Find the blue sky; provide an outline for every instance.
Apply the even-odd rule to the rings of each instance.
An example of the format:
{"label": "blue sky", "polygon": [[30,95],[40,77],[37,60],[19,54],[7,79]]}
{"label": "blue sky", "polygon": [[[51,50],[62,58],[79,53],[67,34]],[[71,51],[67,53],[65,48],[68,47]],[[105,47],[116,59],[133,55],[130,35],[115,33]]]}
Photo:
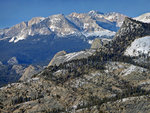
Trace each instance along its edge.
{"label": "blue sky", "polygon": [[66,14],[66,15],[71,13],[72,12],[83,13],[87,12],[91,10],[96,10],[104,13],[111,12],[119,12],[128,16],[133,17],[134,17],[147,12],[150,12],[150,0],[0,0],[0,28],[10,27],[20,22],[29,20],[33,17],[41,16],[46,17],[55,14],[60,14],[58,13]]}

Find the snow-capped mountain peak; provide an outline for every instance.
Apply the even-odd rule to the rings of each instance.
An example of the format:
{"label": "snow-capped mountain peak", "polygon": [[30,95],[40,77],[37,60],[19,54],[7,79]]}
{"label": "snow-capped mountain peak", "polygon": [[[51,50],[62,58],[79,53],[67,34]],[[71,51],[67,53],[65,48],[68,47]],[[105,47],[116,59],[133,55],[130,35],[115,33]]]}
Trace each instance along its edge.
{"label": "snow-capped mountain peak", "polygon": [[128,17],[126,17],[124,22],[123,23],[123,24],[113,39],[113,45],[112,43],[113,47],[115,53],[116,52],[120,54],[123,54],[129,56],[127,55],[133,56],[146,55],[150,55],[150,24],[148,23],[144,23]]}
{"label": "snow-capped mountain peak", "polygon": [[95,15],[100,14],[98,15],[103,15],[105,14],[98,11],[92,10],[87,13],[90,15]]}
{"label": "snow-capped mountain peak", "polygon": [[106,19],[112,22],[116,22],[117,23],[117,27],[121,27],[122,24],[126,16],[120,13],[113,12],[105,14],[105,19]]}
{"label": "snow-capped mountain peak", "polygon": [[147,13],[143,14],[139,16],[134,18],[136,20],[146,23],[150,23],[150,13]]}
{"label": "snow-capped mountain peak", "polygon": [[49,17],[50,21],[49,19],[49,23],[48,26],[51,30],[52,31],[58,36],[63,37],[70,35],[79,35],[80,34],[78,30],[76,29],[72,23],[72,22],[69,21],[65,16],[66,15],[60,14],[56,15],[54,15]]}
{"label": "snow-capped mountain peak", "polygon": [[[0,30],[0,40],[6,40],[6,38],[9,42],[13,42],[15,43],[25,39],[28,37],[38,35],[50,35],[52,34],[58,37],[78,36],[79,37],[98,37],[113,37],[118,28],[118,24],[122,23],[125,16],[121,15],[122,14],[118,15],[114,13],[109,15],[104,14],[93,10],[87,13],[73,13],[67,16],[66,16],[62,14],[53,15],[46,18],[42,17],[37,17],[33,18],[27,22],[23,22],[12,27],[8,29]],[[113,17],[111,16],[114,15]],[[120,16],[122,17],[117,17]],[[115,23],[116,21],[116,25]]]}
{"label": "snow-capped mountain peak", "polygon": [[36,18],[32,18],[29,22],[28,20],[28,26],[30,26],[34,24],[36,24],[44,20],[46,18],[42,17],[34,17]]}

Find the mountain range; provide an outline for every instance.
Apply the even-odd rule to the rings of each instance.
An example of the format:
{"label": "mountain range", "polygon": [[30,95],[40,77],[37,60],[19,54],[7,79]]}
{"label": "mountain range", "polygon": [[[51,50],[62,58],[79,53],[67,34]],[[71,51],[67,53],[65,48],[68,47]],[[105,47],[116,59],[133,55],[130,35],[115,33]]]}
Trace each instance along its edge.
{"label": "mountain range", "polygon": [[[96,11],[91,10],[93,11],[91,11],[87,13],[72,13],[68,15],[58,14],[59,15],[54,15],[47,17],[36,17],[26,22],[21,22],[21,23],[9,28],[3,29],[0,30],[0,52],[1,50],[0,57],[0,61],[6,64],[8,60],[12,58],[12,57],[16,57],[18,61],[19,64],[48,64],[48,63],[56,53],[62,50],[64,50],[68,52],[68,53],[83,50],[89,48],[90,48],[92,42],[94,38],[112,38],[121,26],[126,16],[122,14],[113,12],[111,13],[106,13],[106,14]],[[134,19],[142,21],[149,22],[150,21],[149,17],[150,13],[148,13],[135,18]]]}
{"label": "mountain range", "polygon": [[105,14],[95,11],[91,11],[87,13],[72,13],[68,15],[58,14],[59,15],[54,15],[44,18],[46,17],[36,17],[26,22],[23,22],[12,27],[0,30],[0,58],[3,63],[5,63],[10,59],[13,57],[17,58],[19,64],[39,64],[45,62],[46,65],[56,53],[62,50],[64,50],[70,53],[70,52],[74,52],[89,48],[92,41],[95,37],[104,38],[112,38],[121,25],[123,21],[126,16],[122,14],[113,12],[114,13],[109,13]]}
{"label": "mountain range", "polygon": [[[91,48],[77,52],[69,53],[63,50],[57,53],[50,62],[48,66],[41,71],[35,74],[35,70],[39,70],[31,66],[28,67],[23,75],[18,82],[9,84],[5,86],[0,88],[0,111],[4,112],[21,113],[19,112],[31,113],[29,112],[35,113],[39,112],[48,113],[62,113],[66,112],[73,113],[136,113],[150,113],[150,58],[149,51],[150,23],[144,22],[143,23],[143,19],[138,20],[133,18],[125,17],[123,22],[119,29],[112,39],[100,38],[92,39],[93,41]],[[13,57],[7,62],[10,64],[14,64],[18,63],[17,58]],[[145,21],[145,16],[142,16],[144,19]],[[16,44],[20,42],[20,41],[14,43]],[[23,41],[27,39],[21,40]]]}
{"label": "mountain range", "polygon": [[[73,13],[69,15],[57,14],[59,15],[53,15],[46,18],[42,17],[36,17],[27,22],[23,22],[14,26],[13,27],[1,30],[0,33],[1,40],[5,40],[7,39],[10,41],[8,42],[13,42],[15,43],[21,40],[23,40],[30,36],[39,35],[49,35],[54,34],[58,37],[76,36],[80,36],[83,35],[87,37],[88,36],[104,36],[102,35],[112,36],[114,30],[115,33],[118,30],[117,27],[119,28],[121,25],[124,19],[125,15],[118,13],[112,12],[114,13],[109,13],[105,14],[94,11],[89,11],[91,12],[78,14],[79,13]],[[105,32],[101,34],[100,32]]]}
{"label": "mountain range", "polygon": [[[34,67],[37,68],[38,66],[40,70],[46,65],[48,65],[50,61],[57,52],[64,50],[66,54],[71,53],[68,55],[66,55],[66,59],[63,55],[59,60],[56,56],[58,60],[54,60],[49,64],[59,64],[68,61],[69,56],[72,57],[70,60],[78,58],[86,58],[91,55],[92,55],[93,51],[86,50],[85,54],[83,50],[91,48],[95,48],[105,45],[104,43],[109,44],[114,36],[117,37],[121,35],[125,35],[127,29],[125,29],[127,26],[122,27],[116,35],[116,33],[122,25],[124,20],[127,16],[122,14],[113,12],[105,14],[97,11],[93,10],[87,13],[72,13],[68,15],[58,14],[59,15],[54,15],[47,17],[36,17],[26,22],[23,22],[12,27],[4,29],[0,29],[0,60],[3,65],[1,69],[1,81],[6,81],[1,83],[0,85],[15,81],[19,79],[23,73],[26,73],[26,68],[30,65],[39,65]],[[117,46],[115,46],[114,51],[124,51],[128,46],[128,48],[124,54],[133,56],[138,55],[143,53],[149,54],[149,38],[143,38],[146,42],[141,43],[142,38],[135,41],[129,48],[130,43],[126,44],[126,43],[123,39],[121,44],[118,37],[117,40],[112,43]],[[138,20],[142,22],[150,22],[150,13],[146,13],[138,17],[133,18],[134,20]],[[94,38],[101,39],[101,41],[98,40],[93,42]],[[12,79],[8,78],[10,74],[14,78]],[[135,29],[136,24],[130,27]],[[20,69],[22,73],[18,73],[18,69]],[[134,48],[140,48],[137,50]],[[78,51],[82,51],[79,54]],[[18,68],[14,68],[12,67],[20,67]],[[142,29],[145,27],[144,25]],[[34,72],[34,68],[32,68]],[[91,46],[92,43],[92,47]]]}

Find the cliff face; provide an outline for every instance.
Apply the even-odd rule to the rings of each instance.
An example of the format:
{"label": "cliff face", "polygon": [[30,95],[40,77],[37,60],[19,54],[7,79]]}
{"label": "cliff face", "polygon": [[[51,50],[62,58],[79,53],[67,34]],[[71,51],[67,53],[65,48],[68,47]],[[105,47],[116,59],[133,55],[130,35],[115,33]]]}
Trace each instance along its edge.
{"label": "cliff face", "polygon": [[91,49],[98,49],[102,47],[102,43],[100,39],[96,38],[97,39],[94,39],[93,43],[92,41]]}
{"label": "cliff face", "polygon": [[133,41],[138,38],[150,35],[150,24],[141,22],[139,21],[137,21],[133,19],[126,17],[124,22],[123,23],[121,27],[114,37],[113,40],[113,44],[114,52],[123,53],[126,49],[129,45],[130,46]]}
{"label": "cliff face", "polygon": [[103,39],[95,38],[92,43],[91,48],[92,49],[96,49],[94,50],[105,48],[108,44],[109,46],[112,40],[110,39]]}
{"label": "cliff face", "polygon": [[84,50],[86,51],[82,51],[71,53],[66,54],[66,52],[65,51],[61,51],[56,54],[50,62],[48,66],[48,67],[51,66],[56,66],[54,65],[59,66],[61,64],[62,64],[66,62],[72,61],[73,60],[77,60],[85,58],[89,58],[88,57],[93,55],[95,52],[95,50]]}
{"label": "cliff face", "polygon": [[33,66],[31,65],[27,67],[19,80],[22,81],[26,81],[32,78],[32,76],[36,74],[42,70],[44,69],[40,66]]}
{"label": "cliff face", "polygon": [[[55,55],[48,65],[49,66],[55,65],[55,64],[57,57],[66,55],[67,53],[65,51],[61,51],[55,54]],[[59,62],[58,64],[60,64]],[[60,60],[60,62],[61,62],[61,61]]]}

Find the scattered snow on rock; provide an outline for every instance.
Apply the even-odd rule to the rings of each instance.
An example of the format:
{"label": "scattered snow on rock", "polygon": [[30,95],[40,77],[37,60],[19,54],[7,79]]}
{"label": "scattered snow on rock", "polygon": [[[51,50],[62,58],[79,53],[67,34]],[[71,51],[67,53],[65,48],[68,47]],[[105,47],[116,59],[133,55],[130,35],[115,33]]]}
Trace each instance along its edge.
{"label": "scattered snow on rock", "polygon": [[150,80],[142,82],[141,81],[140,85],[145,85],[150,84]]}
{"label": "scattered snow on rock", "polygon": [[106,36],[110,37],[114,36],[116,32],[114,32],[107,30],[103,30],[101,31],[97,31],[84,33],[82,34],[87,37],[94,36],[100,36],[98,37]]}
{"label": "scattered snow on rock", "polygon": [[150,13],[146,13],[142,15],[140,15],[139,17],[133,18],[136,20],[146,23],[150,23]]}
{"label": "scattered snow on rock", "polygon": [[75,57],[81,55],[79,54],[84,54],[86,52],[82,51],[80,52],[76,52],[68,54],[66,56],[67,61],[69,61]]}
{"label": "scattered snow on rock", "polygon": [[[65,57],[65,61],[69,61],[77,58],[83,56],[91,56],[93,53],[94,52],[96,51],[79,51],[81,52],[77,52],[66,54]],[[60,57],[61,57],[61,56],[60,55]]]}
{"label": "scattered snow on rock", "polygon": [[131,56],[138,56],[144,54],[148,55],[149,57],[150,55],[150,36],[145,36],[147,37],[142,37],[138,39],[136,39],[131,43],[131,47],[130,45],[126,50],[124,54],[128,56],[130,55]]}
{"label": "scattered snow on rock", "polygon": [[135,71],[136,67],[137,66],[132,65],[130,66],[128,67],[130,68],[125,69],[122,73],[123,77],[124,76],[128,75]]}
{"label": "scattered snow on rock", "polygon": [[132,65],[128,67],[122,71],[120,75],[125,76],[126,76],[132,73],[133,72],[137,72],[142,73],[143,71],[147,71],[147,69],[144,69],[144,68]]}
{"label": "scattered snow on rock", "polygon": [[85,76],[86,79],[89,80],[93,79],[94,77],[102,75],[98,72],[94,72],[96,73],[92,73],[90,74]]}
{"label": "scattered snow on rock", "polygon": [[88,43],[91,44],[93,43],[93,40],[88,40]]}

